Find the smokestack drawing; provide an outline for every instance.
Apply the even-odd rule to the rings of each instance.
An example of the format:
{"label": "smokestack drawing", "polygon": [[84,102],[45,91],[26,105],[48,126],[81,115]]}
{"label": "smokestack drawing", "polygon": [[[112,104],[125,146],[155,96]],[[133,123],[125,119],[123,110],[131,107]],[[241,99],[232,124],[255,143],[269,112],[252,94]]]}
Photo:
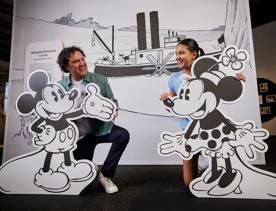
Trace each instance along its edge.
{"label": "smokestack drawing", "polygon": [[150,19],[151,35],[151,39],[152,49],[159,48],[160,48],[159,31],[159,24],[158,11],[153,11],[151,12],[150,13]]}
{"label": "smokestack drawing", "polygon": [[145,17],[145,13],[137,13],[137,17],[136,15],[137,21],[137,31],[138,35],[137,33],[138,39],[138,48],[139,50],[143,50],[147,49],[146,38],[146,32]]}

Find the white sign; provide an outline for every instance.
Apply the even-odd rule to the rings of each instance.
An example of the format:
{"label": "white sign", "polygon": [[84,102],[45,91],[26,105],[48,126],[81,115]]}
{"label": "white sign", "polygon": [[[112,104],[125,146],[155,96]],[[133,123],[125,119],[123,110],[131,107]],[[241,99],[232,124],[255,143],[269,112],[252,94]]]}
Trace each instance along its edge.
{"label": "white sign", "polygon": [[[63,48],[63,43],[60,41],[49,41],[45,42],[37,42],[28,44],[25,51],[25,59],[24,78],[27,79],[30,74],[34,71],[40,69],[42,69],[46,71],[49,75],[52,82],[57,82],[62,79],[62,72],[59,67],[57,63],[57,58],[60,52]],[[27,87],[27,83],[24,84],[25,90],[24,88],[25,91]]]}

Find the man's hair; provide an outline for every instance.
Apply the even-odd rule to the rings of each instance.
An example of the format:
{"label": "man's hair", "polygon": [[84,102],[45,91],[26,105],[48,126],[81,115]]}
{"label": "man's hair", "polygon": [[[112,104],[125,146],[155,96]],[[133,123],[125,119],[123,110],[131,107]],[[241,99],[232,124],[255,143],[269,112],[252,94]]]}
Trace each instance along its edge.
{"label": "man's hair", "polygon": [[69,60],[70,58],[72,54],[73,54],[77,51],[79,51],[85,58],[85,55],[82,49],[78,47],[74,46],[70,46],[72,47],[67,47],[62,50],[59,54],[57,61],[57,63],[58,63],[60,67],[63,72],[67,73],[69,72],[66,68],[67,64],[68,66]]}

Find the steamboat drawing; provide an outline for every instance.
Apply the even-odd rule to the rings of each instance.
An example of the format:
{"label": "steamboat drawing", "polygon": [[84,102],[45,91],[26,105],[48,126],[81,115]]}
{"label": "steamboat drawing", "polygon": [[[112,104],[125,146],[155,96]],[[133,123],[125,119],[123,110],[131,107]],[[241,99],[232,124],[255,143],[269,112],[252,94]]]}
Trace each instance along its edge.
{"label": "steamboat drawing", "polygon": [[[107,77],[118,77],[141,76],[145,75],[152,76],[170,75],[173,72],[179,71],[175,58],[175,47],[178,42],[187,36],[184,34],[179,34],[171,30],[167,30],[167,35],[163,37],[163,43],[160,45],[160,35],[158,11],[152,11],[150,14],[150,27],[151,47],[147,47],[147,37],[145,13],[136,13],[137,27],[137,36],[138,48],[130,50],[130,54],[126,55],[119,53],[115,58],[114,38],[115,40],[114,31],[114,25],[111,27],[112,33],[111,47],[107,45],[104,39],[98,34],[97,30],[93,30],[92,46],[95,46],[95,40],[110,54],[96,60],[94,72],[104,75]],[[217,44],[218,48],[217,48],[211,52],[204,49],[207,55],[213,55],[217,57],[220,55],[225,46],[223,34],[218,39],[213,42]],[[199,42],[200,47],[202,43]]]}

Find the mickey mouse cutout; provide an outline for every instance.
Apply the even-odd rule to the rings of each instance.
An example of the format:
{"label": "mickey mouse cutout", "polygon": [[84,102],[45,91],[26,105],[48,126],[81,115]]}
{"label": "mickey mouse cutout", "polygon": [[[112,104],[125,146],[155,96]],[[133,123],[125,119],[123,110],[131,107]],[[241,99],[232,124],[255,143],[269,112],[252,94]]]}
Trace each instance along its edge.
{"label": "mickey mouse cutout", "polygon": [[0,190],[5,193],[29,193],[34,194],[39,193],[43,194],[47,193],[78,194],[90,183],[94,180],[96,173],[94,164],[88,160],[80,160],[76,161],[73,156],[72,152],[76,147],[76,142],[79,137],[79,132],[74,120],[84,117],[96,118],[105,121],[112,121],[114,117],[116,109],[116,105],[110,100],[101,96],[99,87],[95,84],[90,83],[86,87],[87,94],[80,108],[76,108],[77,100],[79,96],[79,89],[72,89],[69,93],[59,84],[50,82],[48,74],[42,70],[32,72],[28,79],[28,87],[29,91],[23,93],[18,97],[16,102],[17,110],[21,115],[27,115],[34,113],[37,117],[30,126],[31,130],[34,134],[33,139],[33,144],[40,148],[38,151],[14,158],[1,166],[0,173]]}
{"label": "mickey mouse cutout", "polygon": [[180,117],[187,117],[191,120],[189,125],[185,131],[173,134],[168,132],[161,133],[161,141],[158,146],[158,151],[161,156],[168,156],[172,154],[178,154],[185,160],[189,160],[196,154],[200,152],[209,158],[209,167],[200,177],[193,180],[189,186],[191,191],[195,196],[202,197],[252,198],[269,199],[276,199],[276,175],[270,172],[264,171],[253,166],[248,162],[256,159],[256,152],[264,153],[267,149],[267,145],[262,141],[268,137],[268,131],[261,128],[256,128],[253,121],[236,122],[226,115],[220,108],[221,102],[232,103],[236,102],[242,97],[244,90],[243,82],[236,80],[232,75],[236,72],[242,70],[248,57],[247,51],[239,50],[234,46],[229,46],[224,51],[218,60],[215,58],[207,56],[200,57],[192,66],[192,72],[193,78],[186,82],[183,82],[182,87],[177,95],[164,101],[164,106],[174,115]]}

